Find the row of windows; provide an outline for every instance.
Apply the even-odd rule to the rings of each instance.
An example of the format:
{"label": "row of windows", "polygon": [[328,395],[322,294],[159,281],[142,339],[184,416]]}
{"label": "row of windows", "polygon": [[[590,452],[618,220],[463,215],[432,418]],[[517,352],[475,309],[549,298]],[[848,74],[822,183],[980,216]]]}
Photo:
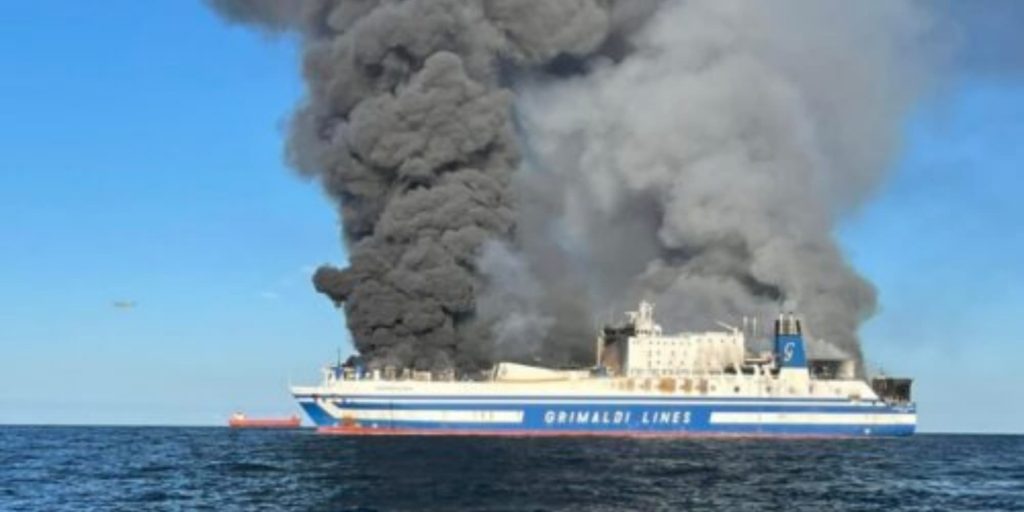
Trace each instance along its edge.
{"label": "row of windows", "polygon": [[[718,391],[718,385],[704,382],[680,381],[674,388],[683,392],[696,391],[704,393],[709,392],[714,393]],[[666,382],[664,380],[659,383],[649,379],[636,383],[629,381],[619,385],[624,389],[632,389],[636,388],[644,390],[648,390],[656,388],[664,390]],[[795,395],[797,390],[793,387],[787,387],[784,391],[790,395]],[[733,386],[732,390],[734,394],[740,394],[743,390],[741,386]],[[830,391],[836,396],[842,396],[842,390],[838,388],[834,388]],[[763,391],[767,394],[772,394],[773,386],[764,386]],[[814,386],[808,386],[808,392],[814,394]],[[851,397],[860,398],[852,394]],[[702,387],[707,389],[702,391]]]}
{"label": "row of windows", "polygon": [[664,364],[669,366],[673,366],[685,364],[695,364],[704,362],[719,361],[726,361],[739,360],[739,358],[735,358],[716,356],[703,356],[687,357],[685,356],[679,357],[670,356],[666,358],[652,357],[648,357],[644,359],[633,359],[634,364],[642,364],[646,363],[647,366],[660,366]]}
{"label": "row of windows", "polygon": [[648,360],[657,359],[659,360],[663,358],[670,359],[676,359],[678,354],[679,358],[701,357],[720,357],[723,355],[737,355],[741,353],[737,351],[731,352],[718,351],[710,352],[705,352],[699,351],[691,355],[691,354],[685,351],[679,354],[674,352],[664,353],[643,353],[637,354],[638,358],[645,358]]}
{"label": "row of windows", "polygon": [[[634,345],[642,345],[667,346],[685,344],[683,345],[696,344],[711,344],[715,342],[715,339],[705,339],[699,338],[697,339],[665,340],[648,340],[636,339],[632,340]],[[732,343],[737,345],[741,344],[741,340],[735,339],[720,338],[716,340],[720,344]]]}

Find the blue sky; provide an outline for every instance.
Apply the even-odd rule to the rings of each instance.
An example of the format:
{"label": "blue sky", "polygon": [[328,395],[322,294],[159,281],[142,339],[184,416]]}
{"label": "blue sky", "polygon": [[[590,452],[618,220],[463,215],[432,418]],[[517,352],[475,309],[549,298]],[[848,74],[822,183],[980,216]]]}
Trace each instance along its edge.
{"label": "blue sky", "polygon": [[[298,179],[281,162],[281,123],[301,93],[296,47],[225,26],[196,2],[121,2],[100,9],[80,2],[21,2],[0,12],[0,149],[0,348],[0,422],[220,423],[236,406],[256,413],[293,411],[285,388],[289,378],[308,381],[346,339],[339,314],[310,288],[309,267],[342,258],[335,214],[315,186]],[[138,300],[138,307],[127,312],[110,307],[113,300]]]}
{"label": "blue sky", "polygon": [[[0,211],[0,423],[136,423],[219,424],[236,408],[259,414],[295,412],[285,388],[289,380],[312,382],[320,365],[347,343],[340,315],[309,285],[309,272],[316,264],[343,261],[334,212],[315,185],[299,179],[281,163],[282,124],[302,91],[295,41],[274,39],[223,24],[198,2],[114,0],[101,10],[80,2],[46,0],[11,4],[0,16]],[[1018,361],[1024,359],[1024,234],[1024,179],[1018,166],[1024,161],[1024,90],[1020,82],[980,71],[963,73],[944,92],[921,105],[906,123],[906,147],[877,198],[838,229],[854,264],[880,288],[881,309],[862,331],[870,365],[915,377],[923,430],[1024,432],[1024,409],[1010,399],[1024,384]],[[115,300],[138,300],[135,310],[112,308]]]}
{"label": "blue sky", "polygon": [[1024,356],[1024,237],[1020,228],[1024,215],[1024,176],[1020,173],[1024,155],[1024,90],[1019,83],[1011,86],[997,80],[967,81],[958,84],[954,91],[923,106],[908,123],[906,151],[885,189],[860,215],[847,222],[840,231],[842,242],[855,265],[875,283],[880,293],[881,311],[861,330],[867,356],[873,367],[917,377],[915,392],[921,409],[920,427],[930,430],[1024,432],[1024,410],[1012,397],[1024,384],[1018,363]]}

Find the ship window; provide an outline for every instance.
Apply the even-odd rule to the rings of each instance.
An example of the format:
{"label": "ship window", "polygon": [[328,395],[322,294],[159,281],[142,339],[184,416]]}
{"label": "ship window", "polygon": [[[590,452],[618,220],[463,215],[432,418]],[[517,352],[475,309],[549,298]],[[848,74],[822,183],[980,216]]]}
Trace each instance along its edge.
{"label": "ship window", "polygon": [[741,387],[738,386],[734,387],[734,392],[738,394],[739,392],[740,394],[740,388]]}

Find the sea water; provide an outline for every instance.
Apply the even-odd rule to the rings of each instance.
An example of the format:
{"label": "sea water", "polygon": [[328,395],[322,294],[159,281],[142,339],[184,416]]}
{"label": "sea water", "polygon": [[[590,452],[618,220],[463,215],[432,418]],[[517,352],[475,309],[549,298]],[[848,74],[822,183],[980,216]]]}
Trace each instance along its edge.
{"label": "sea water", "polygon": [[929,510],[1024,511],[1024,436],[923,435],[898,439],[848,439],[844,440],[524,438],[382,437],[353,438],[317,435],[311,430],[271,431],[236,431],[220,428],[91,427],[0,427],[0,511],[174,510],[280,510],[291,511],[406,510],[601,511],[714,510],[737,511],[790,510],[851,510],[922,511]]}

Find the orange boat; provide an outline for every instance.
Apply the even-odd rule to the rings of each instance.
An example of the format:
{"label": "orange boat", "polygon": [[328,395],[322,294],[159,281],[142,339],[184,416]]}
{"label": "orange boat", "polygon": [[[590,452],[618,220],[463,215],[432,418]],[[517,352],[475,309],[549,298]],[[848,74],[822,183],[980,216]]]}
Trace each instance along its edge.
{"label": "orange boat", "polygon": [[301,423],[300,418],[295,415],[285,418],[249,418],[241,412],[237,412],[229,418],[228,426],[232,428],[282,429],[290,429],[299,428]]}

